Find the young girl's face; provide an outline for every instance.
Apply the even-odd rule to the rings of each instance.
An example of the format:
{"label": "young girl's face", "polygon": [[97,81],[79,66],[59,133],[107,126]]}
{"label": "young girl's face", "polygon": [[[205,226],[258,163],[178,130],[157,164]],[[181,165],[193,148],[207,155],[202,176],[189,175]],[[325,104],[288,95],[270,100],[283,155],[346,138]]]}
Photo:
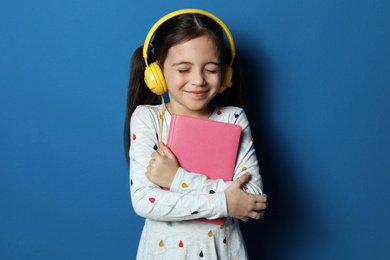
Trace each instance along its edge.
{"label": "young girl's face", "polygon": [[212,98],[216,95],[220,86],[221,74],[220,53],[211,37],[206,34],[197,38],[173,46],[169,49],[166,60],[163,65],[163,73],[167,84],[169,97],[170,98],[169,109],[171,113],[197,117],[209,117],[212,111],[208,104]]}

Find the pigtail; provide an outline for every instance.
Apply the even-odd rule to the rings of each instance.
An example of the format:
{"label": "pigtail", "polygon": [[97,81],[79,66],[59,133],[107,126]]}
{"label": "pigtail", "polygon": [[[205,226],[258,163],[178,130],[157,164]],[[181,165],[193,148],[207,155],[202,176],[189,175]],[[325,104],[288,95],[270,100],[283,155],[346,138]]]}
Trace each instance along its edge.
{"label": "pigtail", "polygon": [[128,85],[127,100],[126,113],[124,129],[124,151],[126,160],[129,165],[129,154],[128,154],[130,146],[130,123],[131,117],[133,113],[137,106],[146,104],[153,105],[158,104],[158,96],[152,93],[146,85],[144,78],[144,73],[146,65],[143,58],[142,51],[144,46],[140,46],[134,53],[131,59],[130,77]]}

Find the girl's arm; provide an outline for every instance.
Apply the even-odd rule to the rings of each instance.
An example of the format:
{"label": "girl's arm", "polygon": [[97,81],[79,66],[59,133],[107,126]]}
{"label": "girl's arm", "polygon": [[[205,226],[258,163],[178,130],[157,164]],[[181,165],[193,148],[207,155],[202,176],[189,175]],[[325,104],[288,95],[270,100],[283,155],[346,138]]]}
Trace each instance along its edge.
{"label": "girl's arm", "polygon": [[221,191],[213,194],[202,195],[189,193],[185,194],[177,192],[164,190],[159,186],[149,181],[145,174],[151,158],[151,154],[155,151],[156,137],[156,130],[158,128],[152,114],[145,108],[137,108],[132,117],[131,122],[131,143],[129,155],[130,155],[130,186],[132,203],[135,211],[140,216],[154,220],[169,221],[177,221],[201,218],[213,219],[228,216],[225,192]]}
{"label": "girl's arm", "polygon": [[[237,159],[233,177],[233,181],[226,182],[220,179],[216,180],[209,179],[203,174],[189,172],[182,168],[178,169],[169,188],[173,191],[182,193],[205,194],[212,194],[216,192],[221,192],[227,189],[233,182],[246,173],[250,173],[249,181],[245,183],[244,188],[248,193],[257,194],[262,194],[262,185],[259,166],[256,156],[249,124],[248,120],[243,109],[237,108],[227,108],[231,111],[228,116],[230,117],[228,122],[236,124],[242,127],[242,131]],[[226,110],[222,110],[222,113],[227,112]]]}

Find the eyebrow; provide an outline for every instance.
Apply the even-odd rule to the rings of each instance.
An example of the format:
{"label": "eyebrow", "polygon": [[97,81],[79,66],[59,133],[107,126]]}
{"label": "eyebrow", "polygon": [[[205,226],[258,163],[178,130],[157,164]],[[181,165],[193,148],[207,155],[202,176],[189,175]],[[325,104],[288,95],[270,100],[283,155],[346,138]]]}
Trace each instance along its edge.
{"label": "eyebrow", "polygon": [[187,65],[193,64],[191,62],[187,62],[181,61],[183,62],[174,63],[173,62],[172,67],[182,65],[186,65],[189,64]]}
{"label": "eyebrow", "polygon": [[[183,62],[174,63],[173,62],[172,67],[176,66],[185,65],[193,65],[191,64],[193,63],[189,62],[181,61]],[[220,63],[218,62],[207,62],[206,65],[211,64],[215,65],[220,66]]]}

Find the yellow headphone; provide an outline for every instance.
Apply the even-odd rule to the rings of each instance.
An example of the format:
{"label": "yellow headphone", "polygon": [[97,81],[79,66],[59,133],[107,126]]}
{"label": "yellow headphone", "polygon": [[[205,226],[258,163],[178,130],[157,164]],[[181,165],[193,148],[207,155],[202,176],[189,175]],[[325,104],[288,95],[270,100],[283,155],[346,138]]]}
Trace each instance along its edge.
{"label": "yellow headphone", "polygon": [[232,81],[231,83],[233,73],[232,66],[235,56],[235,47],[234,43],[233,38],[228,28],[219,18],[212,14],[208,12],[202,10],[196,9],[182,9],[168,14],[163,17],[152,27],[147,36],[145,42],[143,46],[143,55],[145,62],[146,66],[144,74],[144,79],[146,84],[151,91],[157,95],[161,95],[168,91],[167,86],[161,69],[159,65],[155,62],[149,65],[147,61],[150,43],[157,29],[166,21],[176,16],[183,14],[200,14],[208,17],[212,19],[220,25],[224,31],[227,37],[230,46],[231,56],[230,62],[228,64],[224,64],[223,67],[221,77],[221,84],[218,93],[221,93],[227,89],[227,88],[232,86]]}

